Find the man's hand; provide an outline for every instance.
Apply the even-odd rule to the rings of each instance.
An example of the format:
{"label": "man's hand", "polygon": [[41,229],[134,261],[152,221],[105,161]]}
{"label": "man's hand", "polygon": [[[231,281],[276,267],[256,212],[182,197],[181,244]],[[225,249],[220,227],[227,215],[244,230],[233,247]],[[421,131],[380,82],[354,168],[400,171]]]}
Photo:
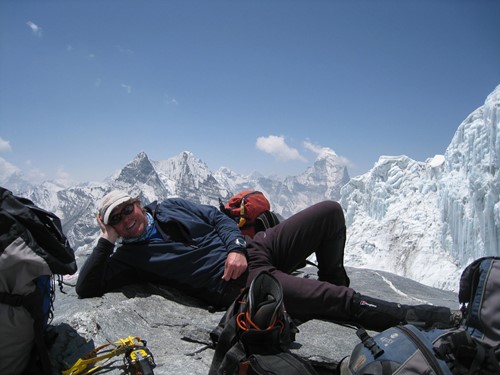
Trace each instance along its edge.
{"label": "man's hand", "polygon": [[103,238],[114,244],[117,240],[119,236],[115,229],[110,225],[105,225],[102,220],[100,214],[98,214],[97,217],[97,221],[102,233],[101,236]]}
{"label": "man's hand", "polygon": [[225,264],[224,271],[222,278],[223,280],[228,281],[232,279],[236,279],[244,273],[247,268],[247,261],[245,255],[241,253],[237,252],[230,252],[227,257]]}

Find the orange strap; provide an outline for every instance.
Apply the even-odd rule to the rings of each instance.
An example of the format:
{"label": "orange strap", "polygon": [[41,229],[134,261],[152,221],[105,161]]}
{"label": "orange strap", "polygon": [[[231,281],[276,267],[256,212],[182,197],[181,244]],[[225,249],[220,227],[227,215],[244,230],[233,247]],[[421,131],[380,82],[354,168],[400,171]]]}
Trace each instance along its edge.
{"label": "orange strap", "polygon": [[283,322],[277,319],[277,316],[274,317],[273,321],[267,328],[263,329],[255,324],[250,317],[248,311],[246,312],[242,312],[238,314],[237,313],[236,320],[237,326],[244,331],[247,331],[252,328],[260,331],[264,331],[272,329],[276,324],[280,324],[281,326],[281,332],[284,328],[284,326]]}

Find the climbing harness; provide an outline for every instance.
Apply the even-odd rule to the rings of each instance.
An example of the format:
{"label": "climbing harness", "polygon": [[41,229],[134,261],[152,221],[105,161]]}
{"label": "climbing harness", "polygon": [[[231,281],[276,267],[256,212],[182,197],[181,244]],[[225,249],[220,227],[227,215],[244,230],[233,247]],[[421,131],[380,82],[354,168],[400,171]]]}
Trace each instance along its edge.
{"label": "climbing harness", "polygon": [[[76,361],[71,368],[62,372],[62,375],[66,375],[89,374],[93,373],[105,365],[94,365],[102,361],[108,361],[112,358],[117,356],[124,355],[125,374],[136,375],[154,375],[153,370],[156,366],[153,355],[147,347],[147,342],[137,337],[128,336],[128,338],[120,339],[115,342],[102,345],[94,349],[86,355]],[[110,346],[114,347],[105,351],[101,354],[97,353]],[[94,366],[92,367],[87,370],[88,366]]]}

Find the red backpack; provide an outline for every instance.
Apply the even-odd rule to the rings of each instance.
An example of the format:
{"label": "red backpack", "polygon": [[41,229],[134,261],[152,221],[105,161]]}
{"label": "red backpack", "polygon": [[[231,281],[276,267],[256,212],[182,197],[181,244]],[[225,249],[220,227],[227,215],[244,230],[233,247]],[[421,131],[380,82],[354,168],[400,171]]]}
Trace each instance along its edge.
{"label": "red backpack", "polygon": [[252,237],[258,232],[269,228],[279,224],[279,218],[270,209],[270,204],[268,200],[262,192],[254,190],[244,190],[231,197],[225,205],[219,198],[220,210],[230,217],[235,220],[238,226],[243,234]]}

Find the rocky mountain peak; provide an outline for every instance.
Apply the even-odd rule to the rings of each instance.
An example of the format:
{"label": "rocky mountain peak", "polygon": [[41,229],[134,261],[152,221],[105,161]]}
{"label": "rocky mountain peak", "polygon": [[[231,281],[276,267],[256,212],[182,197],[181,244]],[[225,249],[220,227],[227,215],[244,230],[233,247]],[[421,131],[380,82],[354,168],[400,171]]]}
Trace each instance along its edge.
{"label": "rocky mountain peak", "polygon": [[[140,197],[144,203],[176,196],[218,207],[218,198],[225,200],[240,190],[253,189],[262,191],[270,200],[273,211],[285,218],[312,204],[326,199],[339,200],[345,211],[347,227],[346,261],[349,266],[373,268],[391,272],[440,288],[456,289],[458,276],[469,260],[488,255],[500,256],[500,218],[498,214],[500,202],[500,85],[486,100],[484,105],[467,117],[459,127],[444,155],[437,155],[422,163],[405,156],[381,156],[370,172],[350,179],[345,161],[332,150],[310,147],[318,156],[314,163],[301,174],[280,179],[259,174],[241,175],[223,167],[212,173],[204,162],[188,151],[161,161],[152,161],[144,151],[140,153],[117,173],[102,183],[88,183],[66,188],[56,184],[33,186],[27,182],[23,188],[13,189],[15,193],[28,197],[38,204],[60,215],[78,254],[89,252],[99,232],[95,224],[96,203],[111,189],[121,189]],[[20,187],[18,178],[14,188]]]}

